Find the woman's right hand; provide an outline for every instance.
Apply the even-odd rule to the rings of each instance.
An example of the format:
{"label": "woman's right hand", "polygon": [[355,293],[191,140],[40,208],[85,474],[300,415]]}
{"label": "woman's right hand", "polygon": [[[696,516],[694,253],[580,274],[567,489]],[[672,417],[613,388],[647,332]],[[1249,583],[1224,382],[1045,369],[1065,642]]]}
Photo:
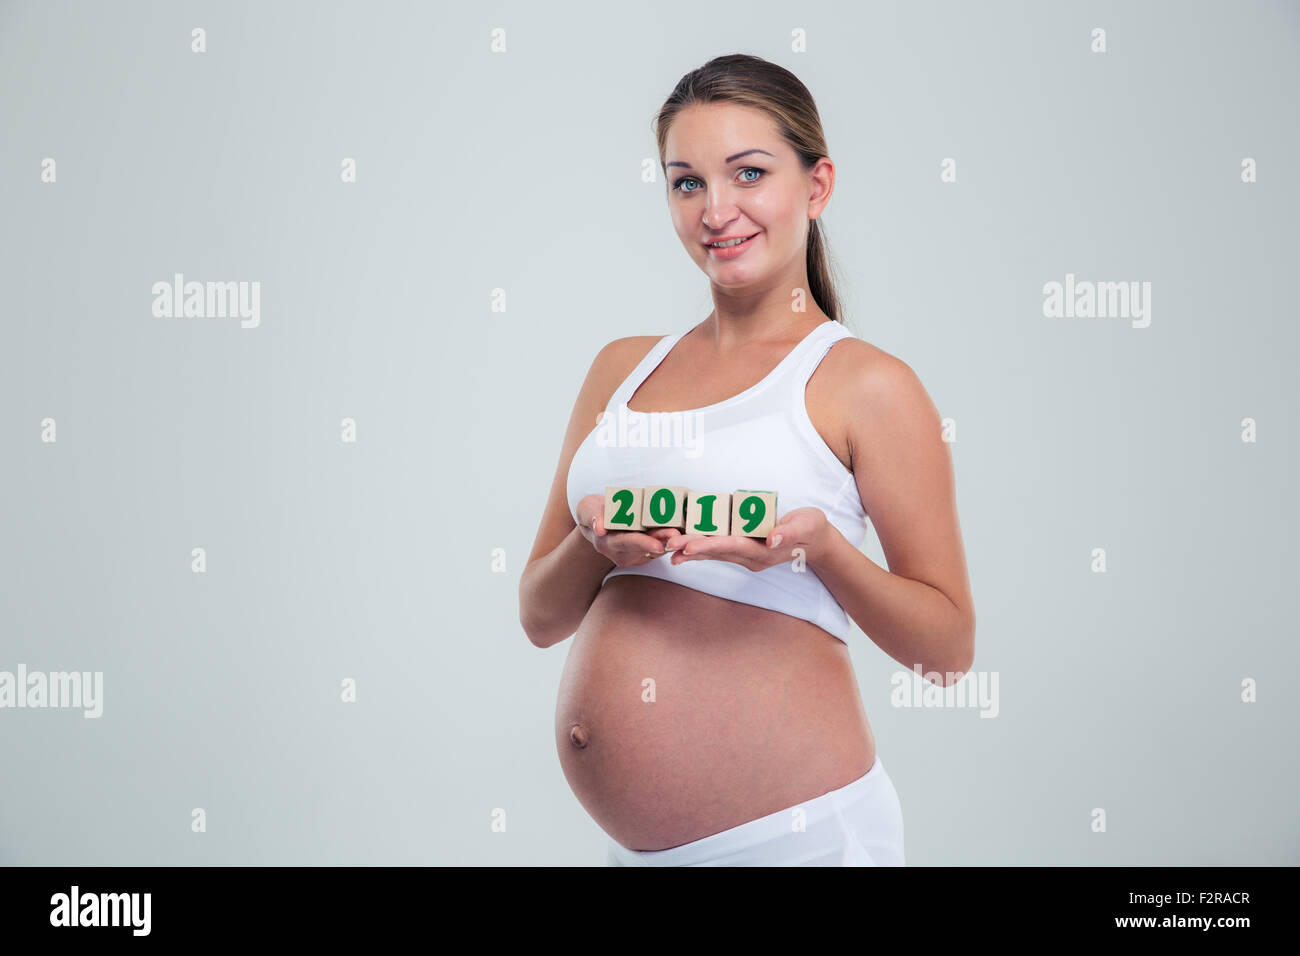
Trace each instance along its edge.
{"label": "woman's right hand", "polygon": [[592,494],[581,499],[576,509],[581,532],[594,548],[620,568],[644,564],[665,554],[664,541],[679,534],[678,530],[670,528],[657,528],[642,532],[638,531],[607,530],[604,526],[604,510],[605,504],[603,496]]}

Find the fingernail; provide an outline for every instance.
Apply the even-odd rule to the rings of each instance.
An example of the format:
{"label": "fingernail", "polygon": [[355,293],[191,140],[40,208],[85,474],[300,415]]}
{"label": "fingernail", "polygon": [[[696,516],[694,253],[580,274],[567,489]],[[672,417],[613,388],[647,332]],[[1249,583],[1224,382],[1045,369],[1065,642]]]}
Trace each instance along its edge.
{"label": "fingernail", "polygon": [[776,534],[773,539],[773,547],[776,547],[780,545],[784,537],[780,534]]}

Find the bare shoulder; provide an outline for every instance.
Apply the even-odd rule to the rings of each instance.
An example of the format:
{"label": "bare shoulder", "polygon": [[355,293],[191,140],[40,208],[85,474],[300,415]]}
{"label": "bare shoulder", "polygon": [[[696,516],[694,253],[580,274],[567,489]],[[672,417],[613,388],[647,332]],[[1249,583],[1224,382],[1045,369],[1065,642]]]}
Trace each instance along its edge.
{"label": "bare shoulder", "polygon": [[662,335],[638,335],[614,339],[601,348],[594,358],[588,373],[588,381],[592,388],[607,400],[657,343],[662,339]]}
{"label": "bare shoulder", "polygon": [[839,340],[831,347],[814,376],[823,391],[836,395],[839,405],[859,409],[865,404],[871,407],[894,406],[915,402],[924,390],[916,373],[904,360],[862,339],[853,337]]}
{"label": "bare shoulder", "polygon": [[939,413],[916,373],[905,361],[880,348],[853,336],[835,342],[815,371],[807,386],[806,404],[815,427],[844,464],[857,474],[874,458],[869,451],[898,446],[894,442],[901,440],[906,444],[915,435],[929,432],[938,437]]}
{"label": "bare shoulder", "polygon": [[600,350],[596,357],[596,362],[610,366],[616,371],[625,364],[624,377],[641,361],[654,345],[662,339],[663,335],[638,335],[618,338],[610,341]]}

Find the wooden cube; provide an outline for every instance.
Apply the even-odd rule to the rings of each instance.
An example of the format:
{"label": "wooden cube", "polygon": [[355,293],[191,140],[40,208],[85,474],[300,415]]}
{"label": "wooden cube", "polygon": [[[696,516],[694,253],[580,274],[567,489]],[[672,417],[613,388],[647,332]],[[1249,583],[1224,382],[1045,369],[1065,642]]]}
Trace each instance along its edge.
{"label": "wooden cube", "polygon": [[605,510],[603,520],[604,528],[609,531],[645,530],[641,518],[643,489],[638,487],[606,486],[605,491]]}
{"label": "wooden cube", "polygon": [[647,529],[663,527],[681,529],[685,528],[687,487],[682,486],[646,486],[643,490],[642,525]]}
{"label": "wooden cube", "polygon": [[690,534],[715,535],[725,535],[729,534],[731,511],[731,495],[727,493],[697,492],[688,489],[687,502],[687,521],[685,533]]}
{"label": "wooden cube", "polygon": [[759,538],[766,538],[776,523],[777,513],[777,492],[740,489],[732,494],[731,517],[731,534]]}

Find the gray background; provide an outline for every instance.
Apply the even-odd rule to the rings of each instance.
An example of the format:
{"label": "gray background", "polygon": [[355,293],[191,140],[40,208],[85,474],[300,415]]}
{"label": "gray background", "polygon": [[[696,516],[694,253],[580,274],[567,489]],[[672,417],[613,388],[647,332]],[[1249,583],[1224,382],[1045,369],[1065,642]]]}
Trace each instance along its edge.
{"label": "gray background", "polygon": [[[816,96],[839,177],[825,220],[855,332],[915,367],[943,415],[956,419],[958,500],[979,621],[975,670],[998,674],[1001,713],[890,707],[890,675],[902,669],[855,628],[850,640],[868,715],[904,808],[908,864],[1277,864],[1298,862],[1296,627],[1286,601],[1295,577],[1295,298],[1300,10],[1295,3],[544,4],[0,3],[0,260],[4,278],[0,371],[0,669],[104,671],[104,712],[0,710],[0,862],[12,864],[603,864],[604,837],[564,783],[551,731],[558,677],[571,642],[538,651],[517,624],[517,588],[578,386],[594,353],[613,337],[684,330],[709,312],[708,285],[673,235],[661,184],[640,182],[640,161],[655,154],[649,119],[681,75],[719,53],[752,52],[791,68]],[[1151,281],[1153,322],[1043,318],[1041,285],[1070,271],[1081,279]],[[262,321],[153,318],[151,284],[177,272],[191,279],[262,282]],[[207,28],[208,53],[190,53],[192,27]],[[208,572],[190,572],[190,548],[207,548]],[[957,158],[958,183],[939,182],[942,158]],[[340,183],[340,161],[357,158],[358,183]],[[58,184],[40,183],[42,158],[56,158]],[[358,443],[340,442],[341,418],[357,419]],[[338,701],[342,678],[358,680],[356,704]],[[1107,28],[1108,53],[1089,51],[1094,26]],[[1258,183],[1239,181],[1244,156],[1258,160]],[[1108,573],[1090,571],[1092,548],[1107,548]],[[1240,441],[1242,418],[1257,419],[1258,443]],[[39,441],[44,417],[57,419],[57,444]],[[506,29],[507,53],[489,52],[492,28]],[[1258,681],[1258,703],[1240,702],[1242,679]],[[190,832],[191,808],[206,809],[207,833]],[[808,53],[790,52],[794,28],[808,30]],[[1107,832],[1090,831],[1092,808],[1106,809]],[[490,832],[495,807],[507,810],[507,832]],[[507,312],[490,310],[492,289],[506,289]],[[870,532],[863,551],[884,564]]]}

